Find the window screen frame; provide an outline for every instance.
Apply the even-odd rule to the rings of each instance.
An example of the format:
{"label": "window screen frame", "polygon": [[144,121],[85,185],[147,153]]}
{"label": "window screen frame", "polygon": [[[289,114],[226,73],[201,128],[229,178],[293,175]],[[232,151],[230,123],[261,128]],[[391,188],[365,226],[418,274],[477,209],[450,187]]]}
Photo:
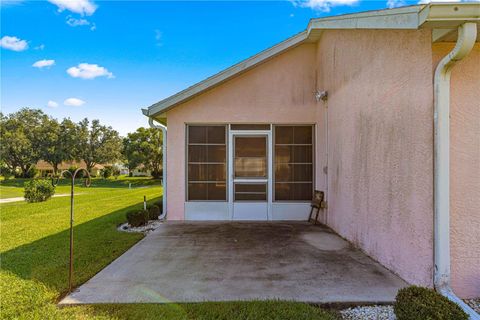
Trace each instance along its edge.
{"label": "window screen frame", "polygon": [[[233,151],[232,160],[231,158],[233,170],[230,174],[231,179],[248,180],[252,179],[255,180],[262,179],[269,180],[269,163],[270,159],[269,154],[269,136],[265,133],[259,133],[244,135],[240,134],[236,135],[234,133],[231,143],[232,143]],[[264,177],[247,176],[243,177],[239,177],[235,176],[235,159],[236,161],[235,153],[236,149],[235,148],[236,138],[242,138],[246,137],[251,138],[265,138],[266,145],[265,152],[266,150],[265,161],[265,170],[266,176]]]}
{"label": "window screen frame", "polygon": [[[185,123],[185,159],[184,163],[185,165],[185,202],[208,202],[215,203],[213,202],[222,203],[229,203],[229,174],[228,170],[229,166],[229,157],[228,153],[229,147],[229,125],[225,123]],[[190,182],[188,173],[189,167],[189,129],[191,127],[196,127],[205,127],[216,126],[225,128],[225,177],[226,177],[225,182],[225,200],[189,200],[189,183]]]}
{"label": "window screen frame", "polygon": [[311,142],[312,150],[312,181],[311,179],[312,187],[312,198],[315,189],[316,169],[316,124],[295,124],[283,123],[281,124],[272,124],[271,133],[272,131],[272,164],[273,168],[272,177],[272,203],[311,203],[311,199],[307,200],[276,200],[276,192],[275,194],[276,186],[276,131],[276,127],[280,127],[284,126],[289,127],[312,127],[312,144]]}

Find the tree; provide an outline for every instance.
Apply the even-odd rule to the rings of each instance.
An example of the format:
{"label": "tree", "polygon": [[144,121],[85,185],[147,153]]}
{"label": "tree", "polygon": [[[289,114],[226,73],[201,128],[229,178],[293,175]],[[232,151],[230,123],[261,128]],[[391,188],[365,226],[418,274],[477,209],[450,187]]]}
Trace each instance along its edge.
{"label": "tree", "polygon": [[132,136],[136,133],[129,133],[126,138],[123,139],[123,145],[122,154],[125,160],[124,163],[125,165],[128,169],[130,173],[135,169],[141,164],[143,163],[144,157],[138,149],[137,146],[132,143]]}
{"label": "tree", "polygon": [[85,119],[78,123],[77,134],[77,146],[76,157],[85,162],[87,170],[90,172],[93,167],[97,164],[113,163],[114,162],[121,158],[122,142],[118,132],[109,127],[100,124],[99,120],[94,120],[90,123],[88,119]]}
{"label": "tree", "polygon": [[20,168],[23,177],[27,177],[31,167],[41,159],[42,127],[49,119],[41,110],[24,108],[19,111],[5,116],[1,115],[0,120],[0,134],[1,138],[0,149],[0,158],[13,172],[16,168]]}
{"label": "tree", "polygon": [[58,174],[58,165],[65,161],[75,160],[74,159],[77,152],[76,147],[76,141],[77,125],[69,119],[65,119],[60,123],[55,119],[49,118],[45,123],[42,129],[41,153],[42,159],[51,164],[53,168],[54,175]]}
{"label": "tree", "polygon": [[152,176],[159,179],[162,168],[163,153],[162,142],[162,132],[160,129],[150,128],[145,128],[141,127],[134,132],[127,135],[123,142],[124,146],[123,151],[124,156],[127,160],[127,165],[130,170],[138,167],[138,165],[143,164],[145,168],[152,171]]}

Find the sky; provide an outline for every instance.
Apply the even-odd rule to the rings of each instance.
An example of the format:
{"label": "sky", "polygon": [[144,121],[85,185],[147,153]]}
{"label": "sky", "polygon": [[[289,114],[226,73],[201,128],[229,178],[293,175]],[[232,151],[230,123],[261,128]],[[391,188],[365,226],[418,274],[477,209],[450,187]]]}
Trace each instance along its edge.
{"label": "sky", "polygon": [[145,108],[281,41],[304,30],[312,18],[415,4],[419,1],[399,0],[380,0],[376,1],[350,0],[226,1],[175,1],[97,1],[87,0],[1,1],[0,57],[1,63],[0,107],[5,115],[25,107],[38,108],[58,119],[68,117],[75,121],[85,118],[98,119],[104,124],[109,125],[124,135],[148,124],[140,109]]}

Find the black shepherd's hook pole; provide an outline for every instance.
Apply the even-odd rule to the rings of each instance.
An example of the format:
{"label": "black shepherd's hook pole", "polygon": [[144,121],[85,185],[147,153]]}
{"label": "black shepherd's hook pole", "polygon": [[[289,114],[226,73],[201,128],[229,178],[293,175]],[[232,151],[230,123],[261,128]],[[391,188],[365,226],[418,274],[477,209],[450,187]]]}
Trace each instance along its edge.
{"label": "black shepherd's hook pole", "polygon": [[69,283],[68,287],[70,293],[72,289],[73,277],[73,229],[74,219],[74,185],[76,176],[79,171],[84,171],[87,177],[84,181],[85,181],[85,187],[89,187],[91,183],[91,178],[88,170],[81,168],[77,168],[73,173],[68,170],[63,170],[60,174],[56,179],[52,178],[52,185],[54,186],[58,185],[59,179],[61,179],[65,173],[69,173],[71,180],[71,188],[70,211],[70,245],[69,268]]}

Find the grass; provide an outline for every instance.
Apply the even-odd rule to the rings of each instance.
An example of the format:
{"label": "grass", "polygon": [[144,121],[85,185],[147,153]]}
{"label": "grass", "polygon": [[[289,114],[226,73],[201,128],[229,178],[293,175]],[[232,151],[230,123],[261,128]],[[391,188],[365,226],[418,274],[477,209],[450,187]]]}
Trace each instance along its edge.
{"label": "grass", "polygon": [[[116,179],[114,178],[105,179],[97,178],[93,178],[91,187],[98,188],[107,188],[111,189],[116,188],[125,188],[131,185],[131,188],[145,187],[154,185],[159,183],[158,181],[145,177],[140,177],[130,178],[125,176],[121,176]],[[19,197],[23,197],[24,193],[24,183],[30,179],[8,179],[6,180],[0,180],[0,199]],[[58,185],[56,188],[56,194],[65,194],[70,192],[70,180],[66,178],[59,180]],[[76,185],[81,187],[83,183],[83,179],[77,179]]]}
{"label": "grass", "polygon": [[[68,259],[69,197],[58,197],[42,203],[19,202],[0,204],[0,215],[2,229],[0,247],[2,265],[0,273],[0,293],[1,297],[0,314],[1,319],[166,319],[171,320],[188,319],[335,319],[332,315],[316,307],[300,303],[276,301],[269,301],[181,304],[137,304],[99,305],[57,308],[56,303],[67,291]],[[141,234],[117,232],[117,225],[125,221],[125,212],[133,208],[141,208],[144,194],[152,201],[157,200],[161,193],[161,188],[155,180],[142,178],[124,178],[116,180],[107,180],[95,179],[90,188],[76,186],[75,209],[75,270],[74,285],[78,286],[89,279],[142,238]],[[12,188],[10,194],[23,191],[24,180],[1,180],[2,194],[4,188]],[[57,193],[67,193],[70,187],[64,180],[58,188]],[[133,189],[127,188],[130,182]]]}

